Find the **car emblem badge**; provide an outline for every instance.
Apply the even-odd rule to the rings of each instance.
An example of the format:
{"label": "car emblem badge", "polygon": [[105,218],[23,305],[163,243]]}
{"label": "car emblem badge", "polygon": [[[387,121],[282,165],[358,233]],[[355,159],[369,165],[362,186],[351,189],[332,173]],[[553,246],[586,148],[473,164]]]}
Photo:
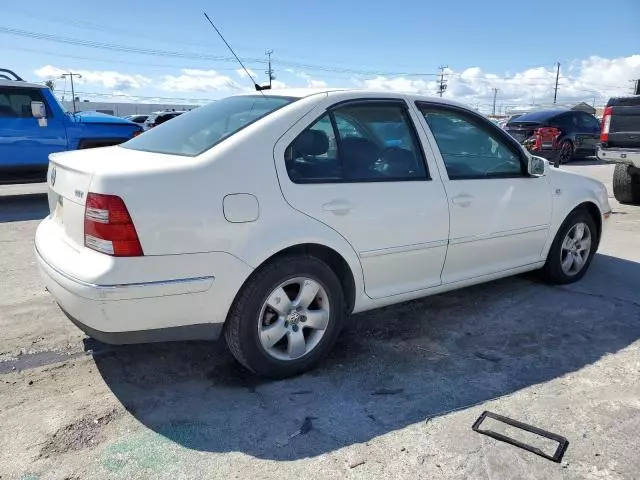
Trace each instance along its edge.
{"label": "car emblem badge", "polygon": [[53,167],[51,171],[50,176],[51,186],[55,186],[56,178],[56,167]]}

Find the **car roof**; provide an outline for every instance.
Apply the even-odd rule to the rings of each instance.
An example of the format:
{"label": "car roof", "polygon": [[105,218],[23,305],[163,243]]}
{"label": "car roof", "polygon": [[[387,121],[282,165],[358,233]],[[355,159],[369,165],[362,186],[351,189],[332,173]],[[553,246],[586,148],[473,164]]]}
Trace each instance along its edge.
{"label": "car roof", "polygon": [[266,96],[274,96],[287,97],[299,99],[309,97],[314,95],[334,93],[341,94],[347,97],[352,96],[356,97],[360,95],[364,97],[390,98],[391,99],[398,98],[402,96],[408,97],[415,101],[427,101],[433,103],[438,103],[466,108],[470,108],[469,106],[459,102],[428,95],[418,94],[407,92],[400,92],[377,89],[336,88],[335,88],[284,88],[280,89],[275,89],[265,90],[261,92],[253,91],[242,93],[236,95],[243,96],[254,96],[262,94]]}
{"label": "car roof", "polygon": [[547,120],[557,115],[572,111],[569,109],[556,108],[558,109],[555,109],[538,110],[531,112],[523,114],[514,120],[517,124],[519,122],[536,121],[542,121]]}
{"label": "car roof", "polygon": [[29,88],[40,89],[47,88],[42,84],[31,83],[23,81],[8,80],[0,78],[0,87]]}

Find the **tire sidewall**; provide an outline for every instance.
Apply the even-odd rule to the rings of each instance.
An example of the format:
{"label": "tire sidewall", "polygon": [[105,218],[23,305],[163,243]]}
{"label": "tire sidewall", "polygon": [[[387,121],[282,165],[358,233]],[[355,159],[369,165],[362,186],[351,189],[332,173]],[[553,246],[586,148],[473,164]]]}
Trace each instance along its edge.
{"label": "tire sidewall", "polygon": [[[597,228],[591,215],[586,210],[577,210],[570,214],[565,220],[558,231],[548,255],[545,268],[553,281],[560,284],[571,283],[580,280],[586,273],[594,256],[598,246],[599,241]],[[567,234],[576,223],[584,223],[588,226],[591,236],[591,245],[589,255],[582,269],[574,275],[568,275],[562,270],[561,261],[561,252],[562,244]]]}
{"label": "tire sidewall", "polygon": [[573,144],[571,140],[567,139],[564,139],[560,144],[560,148],[558,152],[559,157],[565,145],[568,145],[571,150],[571,154],[568,159],[564,159],[560,158],[560,164],[564,164],[568,163],[574,158],[575,154],[575,149]]}
{"label": "tire sidewall", "polygon": [[[272,265],[248,287],[252,290],[252,296],[239,313],[241,317],[239,328],[241,349],[250,368],[260,374],[272,377],[284,377],[294,375],[310,368],[327,355],[333,346],[342,327],[345,311],[344,295],[341,284],[334,272],[324,263],[312,257],[288,257]],[[302,276],[307,277],[317,282],[323,287],[329,298],[330,313],[328,327],[318,345],[310,352],[300,359],[285,361],[274,358],[265,351],[259,339],[258,323],[261,310],[271,292],[287,280]]]}

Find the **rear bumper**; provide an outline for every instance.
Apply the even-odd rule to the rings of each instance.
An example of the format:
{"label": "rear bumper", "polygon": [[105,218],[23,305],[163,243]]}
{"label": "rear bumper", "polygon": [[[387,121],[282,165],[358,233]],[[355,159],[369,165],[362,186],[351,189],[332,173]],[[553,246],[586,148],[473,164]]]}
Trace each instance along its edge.
{"label": "rear bumper", "polygon": [[[79,252],[54,238],[46,219],[37,231],[35,254],[42,277],[48,290],[72,322],[92,337],[105,342],[114,344],[196,339],[214,339],[219,335],[236,293],[251,272],[251,268],[233,256],[220,252],[204,254],[141,257],[125,259],[107,258],[109,267],[105,268],[104,255],[83,249]],[[83,264],[82,270],[77,266],[78,262]]]}
{"label": "rear bumper", "polygon": [[603,161],[613,163],[619,163],[631,165],[637,168],[640,168],[640,149],[612,148],[604,148],[600,145],[598,147],[596,152],[597,158]]}

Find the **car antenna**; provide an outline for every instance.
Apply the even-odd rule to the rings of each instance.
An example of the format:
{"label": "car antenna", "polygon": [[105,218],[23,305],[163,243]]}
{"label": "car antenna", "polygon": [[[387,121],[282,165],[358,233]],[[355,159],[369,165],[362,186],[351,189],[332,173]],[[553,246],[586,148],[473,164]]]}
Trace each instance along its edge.
{"label": "car antenna", "polygon": [[263,90],[267,90],[271,88],[270,86],[261,86],[257,84],[253,78],[249,73],[249,72],[240,59],[236,54],[230,45],[225,39],[219,30],[212,21],[205,11],[203,13],[206,18],[228,48],[234,56],[243,69],[246,74],[253,84],[255,90],[261,92],[264,96]]}

